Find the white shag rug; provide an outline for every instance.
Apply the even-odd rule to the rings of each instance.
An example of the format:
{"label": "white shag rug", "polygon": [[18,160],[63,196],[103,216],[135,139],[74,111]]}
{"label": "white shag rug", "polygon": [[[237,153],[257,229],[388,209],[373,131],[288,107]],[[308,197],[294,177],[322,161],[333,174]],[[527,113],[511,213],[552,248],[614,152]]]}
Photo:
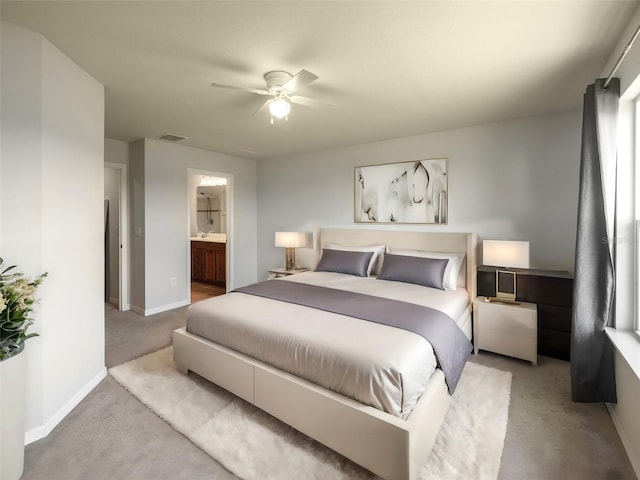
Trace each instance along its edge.
{"label": "white shag rug", "polygon": [[[174,368],[172,346],[109,369],[111,376],[153,411],[232,472],[244,480],[261,480],[265,478],[282,480],[317,479],[369,480],[377,477],[327,448],[224,390],[195,375],[184,376]],[[497,480],[506,431],[511,387],[511,373],[468,362],[460,379],[444,422],[428,461],[421,473],[422,480],[451,480],[460,479]]]}

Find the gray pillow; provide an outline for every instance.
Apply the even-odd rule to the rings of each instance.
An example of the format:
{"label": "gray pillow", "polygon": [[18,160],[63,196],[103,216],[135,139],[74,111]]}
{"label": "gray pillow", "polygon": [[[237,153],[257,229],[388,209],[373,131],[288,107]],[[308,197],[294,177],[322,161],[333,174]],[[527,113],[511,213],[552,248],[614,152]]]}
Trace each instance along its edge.
{"label": "gray pillow", "polygon": [[374,252],[361,252],[325,249],[323,248],[321,258],[315,270],[320,271],[341,273],[359,276],[368,276],[368,270],[369,262]]}
{"label": "gray pillow", "polygon": [[377,278],[383,280],[389,280],[416,284],[439,289],[444,290],[444,273],[447,266],[448,260],[389,254],[385,253],[381,270]]}

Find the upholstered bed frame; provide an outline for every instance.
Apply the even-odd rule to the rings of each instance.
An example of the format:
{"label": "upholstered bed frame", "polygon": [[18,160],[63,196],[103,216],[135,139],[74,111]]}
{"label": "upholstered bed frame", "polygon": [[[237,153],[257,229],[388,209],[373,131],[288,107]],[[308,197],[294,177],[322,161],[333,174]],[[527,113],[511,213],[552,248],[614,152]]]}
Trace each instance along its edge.
{"label": "upholstered bed frame", "polygon": [[[389,414],[318,386],[244,355],[190,333],[182,328],[173,332],[174,360],[178,370],[186,374],[192,371],[231,392],[364,467],[386,479],[416,480],[427,459],[449,406],[450,399],[442,371],[438,368],[430,379],[427,388],[406,420]],[[395,248],[444,252],[466,252],[465,262],[461,270],[460,278],[469,293],[470,306],[458,323],[470,339],[471,335],[471,306],[476,294],[476,235],[469,233],[422,232],[408,231],[330,228],[317,231],[315,245],[319,256],[321,246],[326,243],[357,246],[384,244]]]}

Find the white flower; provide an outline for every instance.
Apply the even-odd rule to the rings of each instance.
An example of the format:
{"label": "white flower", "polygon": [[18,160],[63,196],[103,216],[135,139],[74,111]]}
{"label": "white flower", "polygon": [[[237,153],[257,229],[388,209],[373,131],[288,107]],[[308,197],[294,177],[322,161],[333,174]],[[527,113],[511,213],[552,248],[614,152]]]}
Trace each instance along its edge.
{"label": "white flower", "polygon": [[[2,326],[0,333],[0,361],[11,356],[23,346],[25,340],[38,334],[32,333],[28,335],[27,330],[33,323],[33,319],[30,317],[35,301],[36,288],[41,284],[47,273],[43,274],[31,281],[21,273],[8,273],[16,267],[12,266],[0,271],[0,322]],[[4,259],[0,258],[0,268]]]}

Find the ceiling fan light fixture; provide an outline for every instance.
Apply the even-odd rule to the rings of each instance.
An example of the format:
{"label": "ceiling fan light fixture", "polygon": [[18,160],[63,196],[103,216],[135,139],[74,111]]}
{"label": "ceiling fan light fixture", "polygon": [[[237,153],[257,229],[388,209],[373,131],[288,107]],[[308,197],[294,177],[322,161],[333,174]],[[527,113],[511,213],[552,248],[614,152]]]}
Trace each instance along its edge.
{"label": "ceiling fan light fixture", "polygon": [[287,99],[282,97],[280,98],[276,98],[269,103],[269,108],[270,114],[274,117],[281,119],[282,118],[287,117],[290,112],[291,106]]}

